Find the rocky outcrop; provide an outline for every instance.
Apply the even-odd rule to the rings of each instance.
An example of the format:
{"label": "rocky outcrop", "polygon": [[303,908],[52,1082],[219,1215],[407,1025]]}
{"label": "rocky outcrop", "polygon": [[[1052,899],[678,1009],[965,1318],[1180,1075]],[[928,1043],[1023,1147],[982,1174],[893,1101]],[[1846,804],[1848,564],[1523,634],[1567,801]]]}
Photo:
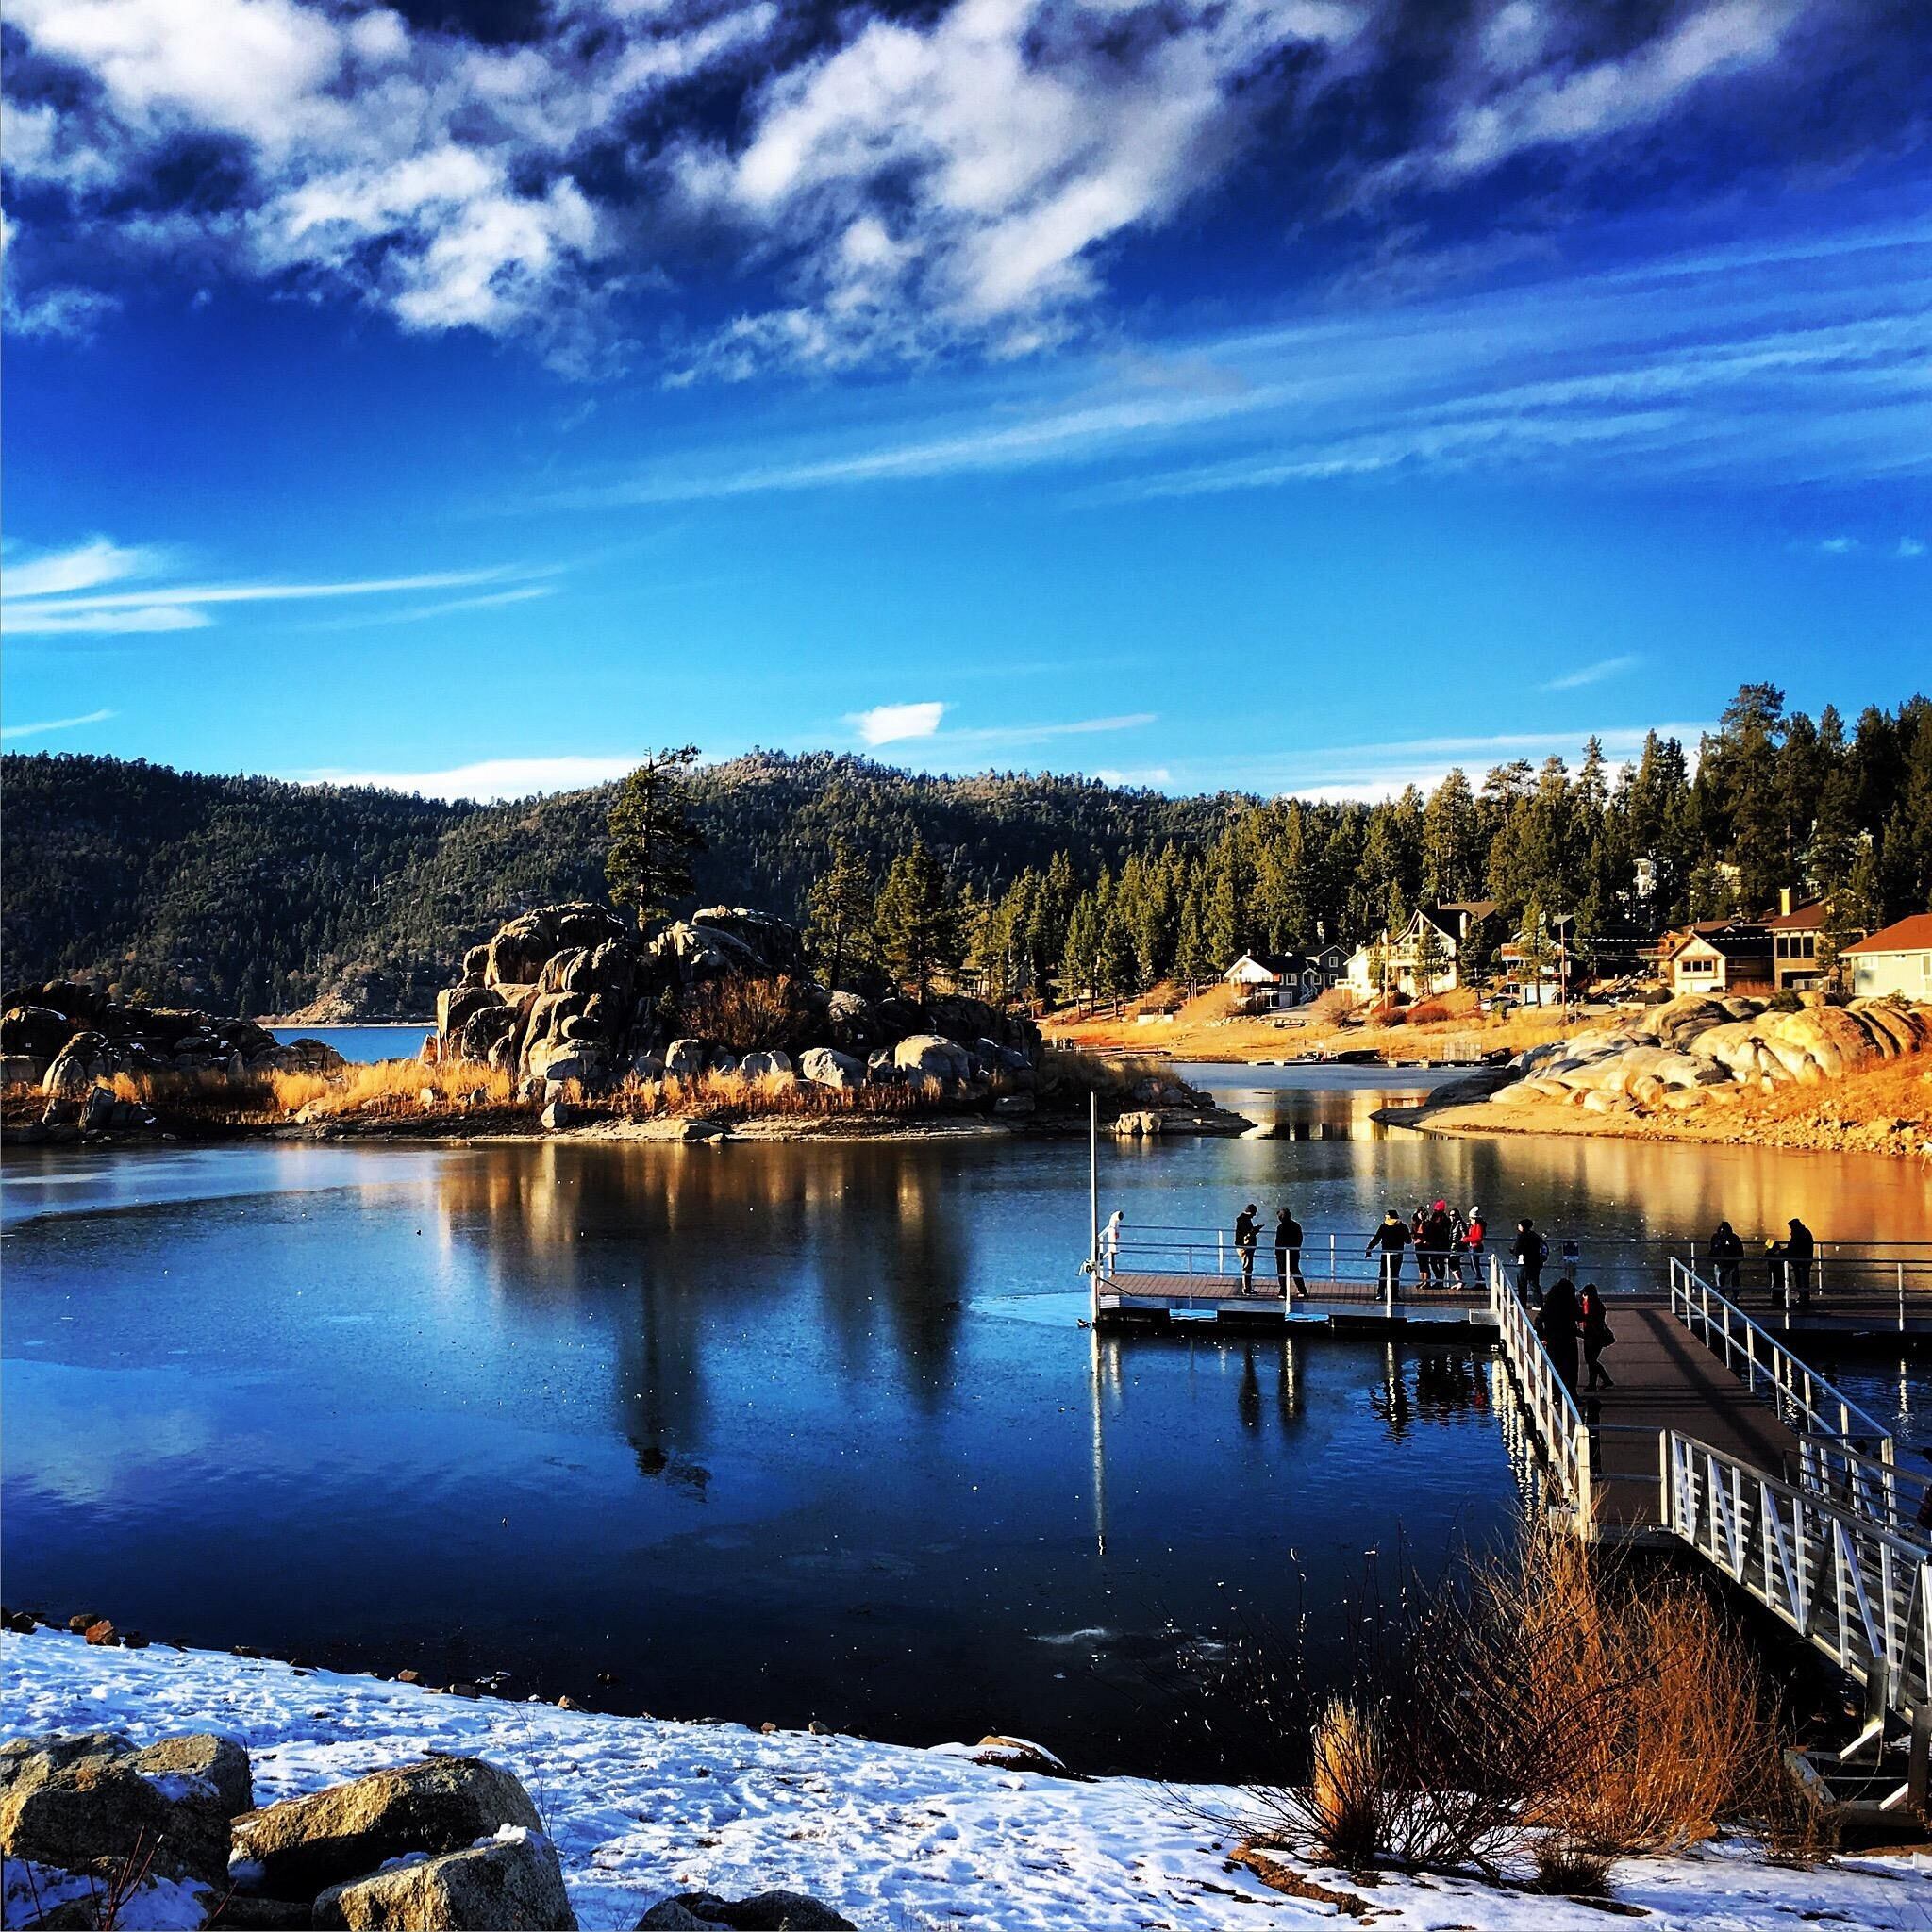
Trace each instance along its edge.
{"label": "rocky outcrop", "polygon": [[[1554,1101],[1606,1114],[1685,1113],[1733,1100],[1742,1091],[1789,1085],[1821,1085],[1932,1045],[1932,1008],[1888,999],[1834,1007],[1818,1002],[1787,1012],[1743,998],[1715,999],[1692,994],[1526,1053],[1514,1064],[1521,1076],[1491,1096],[1491,1105],[1511,1108]],[[1441,1093],[1430,1104],[1449,1104]]]}
{"label": "rocky outcrop", "polygon": [[[425,1055],[483,1063],[511,1072],[524,1091],[555,1101],[566,1081],[596,1093],[633,1074],[691,1082],[725,1072],[772,1086],[794,1079],[851,1091],[877,1082],[928,1081],[954,1099],[985,1099],[995,1089],[1029,1091],[1041,1040],[1033,1023],[970,997],[942,994],[921,1005],[893,995],[875,1000],[813,983],[800,932],[781,920],[743,908],[708,908],[646,939],[600,906],[570,904],[524,912],[466,955],[462,981],[438,996],[437,1031]],[[734,1001],[756,1009],[758,1028],[729,1038]]]}
{"label": "rocky outcrop", "polygon": [[86,981],[54,981],[39,987],[15,987],[0,997],[0,1072],[8,1087],[39,1086],[46,1097],[45,1124],[69,1129],[154,1126],[148,1109],[111,1091],[118,1075],[148,1079],[168,1074],[257,1074],[269,1072],[333,1072],[343,1066],[341,1056],[323,1041],[308,1038],[286,1045],[250,1020],[216,1017],[194,1009],[158,1008],[109,996]]}

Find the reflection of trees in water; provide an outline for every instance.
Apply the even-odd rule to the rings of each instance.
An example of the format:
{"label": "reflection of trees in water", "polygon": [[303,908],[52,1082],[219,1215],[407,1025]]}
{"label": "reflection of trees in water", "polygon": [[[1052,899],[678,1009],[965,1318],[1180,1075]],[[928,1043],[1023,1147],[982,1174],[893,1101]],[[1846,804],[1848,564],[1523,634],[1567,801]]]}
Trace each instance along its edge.
{"label": "reflection of trees in water", "polygon": [[943,1174],[931,1150],[895,1145],[686,1147],[637,1142],[596,1145],[545,1143],[471,1150],[441,1168],[436,1206],[444,1247],[469,1254],[492,1297],[523,1319],[590,1318],[611,1347],[620,1424],[646,1473],[701,1478],[689,1457],[703,1446],[709,1347],[735,1349],[797,1316],[804,1290],[816,1289],[812,1341],[831,1343],[846,1380],[868,1374],[881,1341],[921,1407],[937,1408],[948,1389],[971,1249],[964,1227],[941,1213]]}

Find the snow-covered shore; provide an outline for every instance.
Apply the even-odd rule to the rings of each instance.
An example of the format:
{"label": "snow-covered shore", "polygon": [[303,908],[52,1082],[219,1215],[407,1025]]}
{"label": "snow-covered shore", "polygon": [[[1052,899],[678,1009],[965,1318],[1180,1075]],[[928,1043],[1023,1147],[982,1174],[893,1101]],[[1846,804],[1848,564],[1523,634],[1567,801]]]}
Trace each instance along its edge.
{"label": "snow-covered shore", "polygon": [[[1124,1779],[1080,1782],[984,1768],[945,1748],[921,1750],[848,1739],[622,1718],[444,1695],[415,1687],[212,1653],[89,1648],[79,1637],[47,1629],[0,1638],[0,1690],[7,1734],[116,1728],[141,1741],[210,1728],[237,1735],[251,1751],[258,1804],[291,1797],[435,1750],[480,1755],[513,1771],[530,1791],[557,1844],[578,1919],[585,1927],[627,1927],[662,1895],[698,1889],[736,1896],[779,1886],[810,1893],[877,1932],[963,1926],[1119,1932],[1241,1932],[1337,1920],[1336,1906],[1275,1892],[1226,1861],[1227,1842],[1190,1815],[1190,1806],[1233,1805],[1232,1794]],[[1770,1867],[1750,1844],[1735,1840],[1680,1858],[1634,1860],[1617,1867],[1617,1895],[1664,1926],[1724,1926],[1728,1932],[1764,1932],[1812,1918],[1897,1932],[1932,1924],[1932,1857],[1853,1858],[1808,1872]],[[1384,1878],[1367,1896],[1376,1924],[1413,1928],[1603,1928],[1601,1909],[1445,1878]],[[1337,1890],[1361,1892],[1359,1882],[1308,1866],[1307,1875]]]}

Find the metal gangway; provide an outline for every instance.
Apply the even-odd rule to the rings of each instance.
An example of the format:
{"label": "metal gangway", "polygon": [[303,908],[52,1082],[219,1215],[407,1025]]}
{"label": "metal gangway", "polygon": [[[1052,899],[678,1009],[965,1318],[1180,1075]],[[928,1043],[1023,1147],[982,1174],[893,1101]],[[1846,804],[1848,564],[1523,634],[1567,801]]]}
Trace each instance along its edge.
{"label": "metal gangway", "polygon": [[1913,1725],[1915,1778],[1922,1786],[1932,1730],[1932,1536],[1926,1532],[1928,1475],[1901,1468],[1890,1433],[1684,1260],[1671,1263],[1668,1299],[1656,1307],[1612,1304],[1619,1340],[1610,1359],[1624,1355],[1624,1327],[1637,1344],[1654,1343],[1658,1374],[1606,1405],[1575,1392],[1559,1371],[1522,1294],[1498,1259],[1491,1266],[1490,1291],[1516,1421],[1541,1455],[1548,1496],[1588,1539],[1630,1539],[1687,1545],[1840,1668],[1866,1690],[1869,1738],[1879,1734],[1888,1712]]}

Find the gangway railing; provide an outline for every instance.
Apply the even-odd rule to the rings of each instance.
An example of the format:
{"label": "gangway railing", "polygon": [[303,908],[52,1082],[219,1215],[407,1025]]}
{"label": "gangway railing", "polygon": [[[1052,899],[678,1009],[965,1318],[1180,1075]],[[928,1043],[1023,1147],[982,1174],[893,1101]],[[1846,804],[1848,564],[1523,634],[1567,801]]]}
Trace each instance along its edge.
{"label": "gangway railing", "polygon": [[1682,1261],[1673,1260],[1670,1273],[1670,1308],[1755,1394],[1774,1404],[1798,1431],[1836,1441],[1889,1465],[1896,1459],[1892,1436],[1879,1422],[1791,1351],[1789,1346]]}
{"label": "gangway railing", "polygon": [[1839,1439],[1807,1433],[1799,1440],[1799,1474],[1802,1486],[1826,1500],[1864,1515],[1908,1541],[1932,1546],[1932,1470],[1912,1469],[1860,1450]]}
{"label": "gangway railing", "polygon": [[1863,1512],[1846,1508],[1674,1430],[1663,1434],[1662,1524],[1866,1688],[1870,1717],[1887,1709],[1909,1721],[1932,1701],[1932,1552],[1890,1532]]}
{"label": "gangway railing", "polygon": [[1534,1425],[1534,1431],[1565,1499],[1573,1510],[1578,1534],[1589,1539],[1595,1527],[1590,1436],[1573,1392],[1558,1372],[1516,1286],[1507,1278],[1500,1257],[1491,1257],[1490,1305],[1496,1319],[1504,1359]]}

